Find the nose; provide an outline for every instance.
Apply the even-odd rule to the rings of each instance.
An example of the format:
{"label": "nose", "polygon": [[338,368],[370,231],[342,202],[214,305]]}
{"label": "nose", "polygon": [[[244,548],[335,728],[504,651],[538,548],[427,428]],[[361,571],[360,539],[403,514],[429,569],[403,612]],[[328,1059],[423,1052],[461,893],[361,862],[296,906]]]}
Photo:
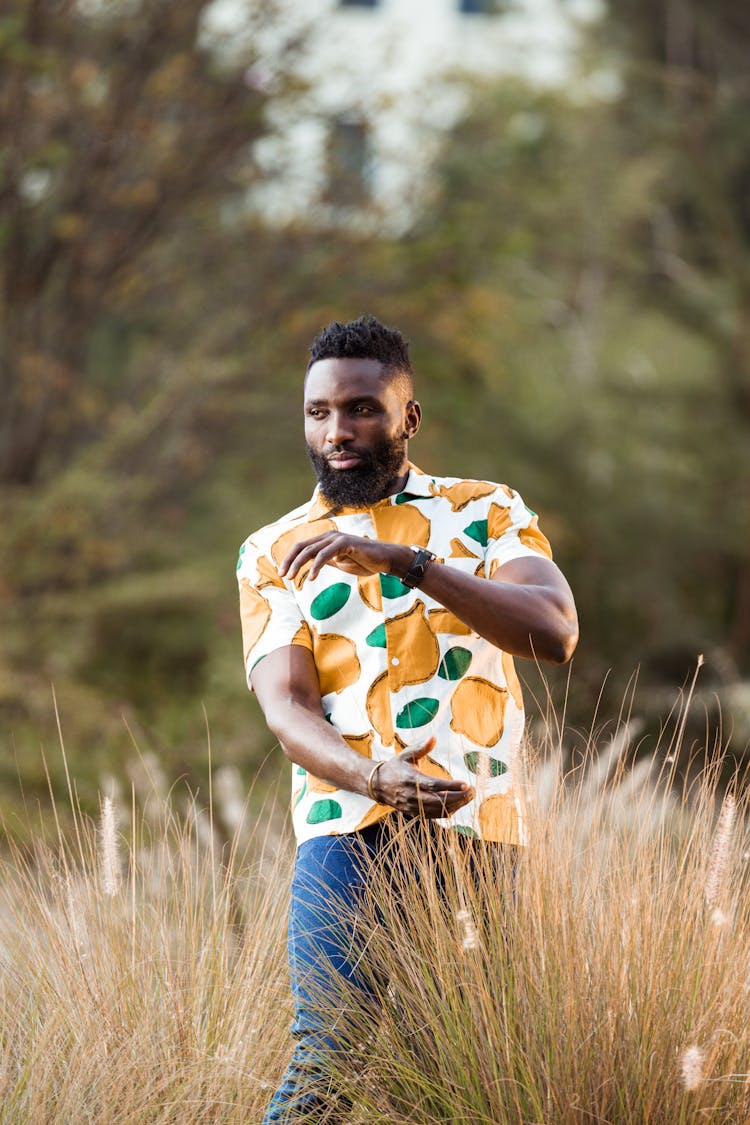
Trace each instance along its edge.
{"label": "nose", "polygon": [[328,426],[326,435],[326,439],[329,444],[336,446],[340,446],[352,441],[354,436],[350,418],[344,413],[339,411],[331,411],[328,418]]}

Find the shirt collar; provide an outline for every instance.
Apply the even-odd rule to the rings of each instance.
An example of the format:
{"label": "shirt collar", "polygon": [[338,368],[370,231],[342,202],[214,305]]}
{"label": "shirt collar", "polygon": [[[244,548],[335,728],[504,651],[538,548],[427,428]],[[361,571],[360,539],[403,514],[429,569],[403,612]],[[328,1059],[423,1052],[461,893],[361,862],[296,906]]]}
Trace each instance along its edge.
{"label": "shirt collar", "polygon": [[[377,504],[394,503],[397,495],[405,498],[409,497],[422,498],[434,496],[434,480],[413,464],[409,462],[409,471],[405,485],[401,493],[386,497]],[[330,512],[339,515],[348,514],[364,509],[346,508],[337,508],[324,498],[320,491],[320,486],[316,486],[310,502],[307,515],[309,520],[321,518]]]}

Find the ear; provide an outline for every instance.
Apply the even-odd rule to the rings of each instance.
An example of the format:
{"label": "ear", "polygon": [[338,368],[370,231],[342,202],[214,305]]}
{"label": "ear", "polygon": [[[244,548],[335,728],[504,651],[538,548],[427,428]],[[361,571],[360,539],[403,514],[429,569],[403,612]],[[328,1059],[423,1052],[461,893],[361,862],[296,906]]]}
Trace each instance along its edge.
{"label": "ear", "polygon": [[420,404],[415,400],[410,400],[406,405],[405,412],[403,437],[407,439],[413,438],[417,433],[421,425],[422,413]]}

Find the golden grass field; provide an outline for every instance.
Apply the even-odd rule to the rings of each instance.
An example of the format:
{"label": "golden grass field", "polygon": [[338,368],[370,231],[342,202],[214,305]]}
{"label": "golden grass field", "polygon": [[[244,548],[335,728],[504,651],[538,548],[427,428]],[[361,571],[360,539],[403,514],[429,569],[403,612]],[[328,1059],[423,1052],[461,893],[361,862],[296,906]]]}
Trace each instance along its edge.
{"label": "golden grass field", "polygon": [[[450,836],[429,853],[414,846],[412,834],[403,834],[402,877],[374,878],[367,962],[381,995],[381,1019],[362,1018],[342,995],[340,1010],[352,1008],[346,1034],[352,1048],[333,1061],[335,1086],[350,1097],[347,1122],[505,1124],[633,1123],[744,1122],[750,1121],[750,843],[742,785],[717,788],[721,762],[681,769],[686,700],[653,755],[632,760],[633,731],[624,718],[608,737],[592,741],[578,768],[562,772],[560,735],[552,724],[526,748],[530,841],[514,874],[479,859],[474,879]],[[218,775],[205,809],[154,786],[151,800],[103,797],[99,824],[76,814],[72,826],[30,848],[8,847],[0,861],[0,1121],[10,1123],[257,1123],[290,1051],[284,931],[292,848],[273,815],[243,816]],[[228,844],[215,829],[220,818],[235,825]],[[435,864],[443,871],[445,894],[435,892]]]}

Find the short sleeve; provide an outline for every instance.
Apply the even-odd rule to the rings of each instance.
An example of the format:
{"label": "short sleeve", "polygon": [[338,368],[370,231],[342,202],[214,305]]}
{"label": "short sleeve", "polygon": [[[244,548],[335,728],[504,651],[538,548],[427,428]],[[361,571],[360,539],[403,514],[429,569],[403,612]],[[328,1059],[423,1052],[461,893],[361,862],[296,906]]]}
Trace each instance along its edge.
{"label": "short sleeve", "polygon": [[293,592],[279,575],[273,560],[248,539],[242,546],[237,566],[244,663],[248,687],[252,690],[250,675],[253,668],[261,659],[277,649],[296,643],[312,650],[312,637]]}
{"label": "short sleeve", "polygon": [[525,505],[519,494],[503,485],[490,500],[487,534],[488,542],[485,558],[485,573],[489,578],[501,566],[513,559],[538,555],[551,559],[552,553],[549,541],[539,528],[537,515]]}

